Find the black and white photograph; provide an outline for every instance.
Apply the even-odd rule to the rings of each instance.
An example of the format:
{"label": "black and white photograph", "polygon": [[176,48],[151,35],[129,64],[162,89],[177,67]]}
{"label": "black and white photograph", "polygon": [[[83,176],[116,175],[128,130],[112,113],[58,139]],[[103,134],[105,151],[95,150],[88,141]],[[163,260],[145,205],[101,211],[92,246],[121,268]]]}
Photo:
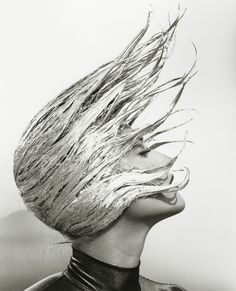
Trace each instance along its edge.
{"label": "black and white photograph", "polygon": [[105,0],[0,0],[0,135],[0,291],[236,291],[236,192],[235,188],[236,136],[236,2],[232,0],[221,1],[205,0],[123,0],[119,1]]}

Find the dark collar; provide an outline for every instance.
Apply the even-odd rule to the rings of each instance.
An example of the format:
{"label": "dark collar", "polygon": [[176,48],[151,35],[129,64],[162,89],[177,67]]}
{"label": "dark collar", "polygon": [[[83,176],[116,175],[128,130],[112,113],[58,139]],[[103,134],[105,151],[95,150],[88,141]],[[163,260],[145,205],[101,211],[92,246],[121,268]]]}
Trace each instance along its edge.
{"label": "dark collar", "polygon": [[108,264],[92,257],[84,253],[73,248],[73,253],[66,271],[64,273],[67,278],[76,286],[83,290],[90,291],[141,291],[139,283],[139,265],[134,268],[124,268]]}

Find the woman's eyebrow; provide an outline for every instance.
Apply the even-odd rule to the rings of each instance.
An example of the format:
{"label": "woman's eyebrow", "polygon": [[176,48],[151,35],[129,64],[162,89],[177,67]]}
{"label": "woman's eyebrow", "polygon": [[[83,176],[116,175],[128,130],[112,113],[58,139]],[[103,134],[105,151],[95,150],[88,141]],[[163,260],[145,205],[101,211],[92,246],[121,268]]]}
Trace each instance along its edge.
{"label": "woman's eyebrow", "polygon": [[143,147],[145,146],[141,143],[138,143],[134,144],[133,148]]}
{"label": "woman's eyebrow", "polygon": [[143,145],[144,144],[144,140],[143,137],[139,137],[141,138],[138,138],[136,144],[140,144]]}
{"label": "woman's eyebrow", "polygon": [[143,138],[142,138],[138,139],[138,141],[134,144],[133,148],[139,147],[143,147],[144,148],[145,147],[144,143]]}

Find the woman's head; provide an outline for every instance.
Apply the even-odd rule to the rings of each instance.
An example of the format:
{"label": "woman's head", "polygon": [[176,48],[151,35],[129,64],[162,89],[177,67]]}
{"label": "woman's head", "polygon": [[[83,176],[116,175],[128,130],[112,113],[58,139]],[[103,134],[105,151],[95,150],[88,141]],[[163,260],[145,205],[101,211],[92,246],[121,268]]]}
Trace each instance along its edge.
{"label": "woman's head", "polygon": [[[151,226],[163,219],[176,214],[182,211],[185,206],[185,202],[177,191],[175,192],[170,192],[167,196],[167,194],[158,193],[158,195],[152,195],[144,196],[134,201],[126,210],[124,214],[128,219],[133,221],[145,223]],[[144,142],[143,137],[137,143],[127,155],[127,156],[120,161],[119,166],[124,170],[136,169],[143,170],[151,170],[160,168],[164,168],[172,162],[171,158],[164,154],[156,150],[151,150]],[[158,178],[156,177],[148,182],[150,185],[157,186],[169,186],[174,184],[174,175],[170,168],[170,171],[166,171],[162,176]],[[131,129],[127,128],[127,131],[131,131]]]}
{"label": "woman's head", "polygon": [[[148,28],[149,22],[119,57],[107,64],[102,66],[70,87],[49,103],[35,116],[24,133],[15,155],[14,173],[17,186],[26,205],[38,218],[51,227],[72,238],[86,238],[92,236],[109,225],[127,209],[136,199],[177,192],[187,184],[189,176],[187,169],[185,179],[180,183],[171,185],[161,184],[163,177],[168,176],[171,168],[176,159],[166,158],[165,163],[157,165],[151,168],[125,167],[125,161],[142,139],[149,144],[150,148],[154,149],[162,145],[155,140],[161,133],[158,129],[170,115],[174,114],[174,109],[189,78],[190,72],[182,77],[171,80],[163,84],[158,84],[158,78],[168,56],[169,46],[173,38],[176,27],[180,18],[178,17],[166,30],[153,35],[145,41],[142,40]],[[179,91],[174,98],[166,114],[157,120],[138,128],[132,128],[132,124],[153,99],[172,87],[179,87]],[[160,183],[153,183],[154,179]]]}

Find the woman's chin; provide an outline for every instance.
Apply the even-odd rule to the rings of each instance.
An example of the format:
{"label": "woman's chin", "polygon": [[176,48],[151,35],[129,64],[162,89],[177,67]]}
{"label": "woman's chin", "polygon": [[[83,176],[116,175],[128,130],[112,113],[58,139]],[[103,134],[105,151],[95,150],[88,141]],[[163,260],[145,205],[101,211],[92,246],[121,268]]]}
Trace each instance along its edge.
{"label": "woman's chin", "polygon": [[163,202],[163,206],[162,204],[163,210],[165,210],[168,214],[168,212],[171,214],[177,214],[183,211],[185,207],[185,202],[181,195],[180,196],[179,192],[174,193],[169,195],[160,195],[160,197],[156,199]]}
{"label": "woman's chin", "polygon": [[163,194],[153,197],[141,198],[132,203],[130,207],[125,211],[127,215],[131,218],[135,219],[139,219],[141,220],[146,218],[149,219],[154,220],[157,222],[166,218],[177,214],[183,211],[185,207],[185,202],[181,195],[177,192],[169,195],[165,195]]}

